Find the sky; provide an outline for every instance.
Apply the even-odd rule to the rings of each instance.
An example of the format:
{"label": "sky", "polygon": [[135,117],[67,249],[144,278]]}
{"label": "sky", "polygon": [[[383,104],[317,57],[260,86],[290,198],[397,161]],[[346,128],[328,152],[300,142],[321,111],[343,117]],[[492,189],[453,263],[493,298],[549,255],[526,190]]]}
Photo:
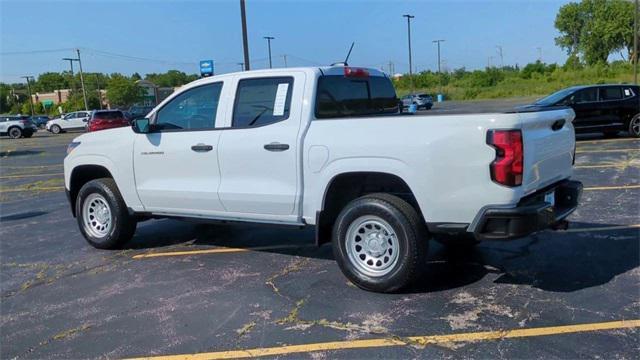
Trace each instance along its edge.
{"label": "sky", "polygon": [[[494,66],[502,63],[496,46],[502,47],[504,65],[521,65],[537,60],[541,52],[543,61],[563,63],[567,54],[555,45],[554,38],[559,35],[553,25],[558,8],[569,1],[542,0],[462,1],[355,1],[300,0],[296,1],[246,0],[251,68],[268,68],[268,51],[265,36],[272,36],[273,67],[283,67],[286,53],[288,67],[326,65],[343,60],[352,42],[356,42],[348,64],[389,69],[389,61],[394,63],[395,72],[408,72],[407,22],[403,14],[415,15],[411,24],[414,70],[437,70],[437,47],[431,40],[445,39],[441,46],[441,58],[444,69],[468,68],[473,69],[484,68],[490,61]],[[176,69],[190,73],[199,73],[199,60],[214,59],[216,74],[238,71],[243,58],[239,0],[200,1],[138,0],[125,1],[87,0],[64,1],[0,0],[0,82],[23,82],[20,76],[69,70],[69,63],[60,59],[75,56],[74,48],[80,48],[84,71],[122,74],[163,72]]]}

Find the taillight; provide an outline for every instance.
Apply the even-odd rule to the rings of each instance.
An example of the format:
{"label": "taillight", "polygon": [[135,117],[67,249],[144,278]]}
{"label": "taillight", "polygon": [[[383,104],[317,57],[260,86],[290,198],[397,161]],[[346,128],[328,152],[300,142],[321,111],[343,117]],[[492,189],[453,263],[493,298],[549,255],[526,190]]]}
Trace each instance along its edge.
{"label": "taillight", "polygon": [[520,130],[488,130],[487,143],[496,149],[496,159],[490,164],[491,177],[493,181],[506,186],[518,186],[522,184],[523,166],[523,147],[522,134]]}
{"label": "taillight", "polygon": [[364,78],[369,77],[369,73],[366,69],[361,68],[344,67],[344,76],[347,77],[351,77]]}

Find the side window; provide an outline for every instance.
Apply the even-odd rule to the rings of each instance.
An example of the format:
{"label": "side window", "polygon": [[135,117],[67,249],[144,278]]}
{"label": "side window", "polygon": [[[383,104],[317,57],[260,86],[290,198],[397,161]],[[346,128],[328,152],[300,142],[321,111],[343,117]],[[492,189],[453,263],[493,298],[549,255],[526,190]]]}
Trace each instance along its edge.
{"label": "side window", "polygon": [[291,100],[291,96],[293,89],[293,78],[289,77],[279,77],[275,78],[262,78],[239,80],[234,108],[232,126],[233,128],[241,128],[266,125],[287,119],[289,116]]}
{"label": "side window", "polygon": [[575,93],[572,97],[573,102],[576,103],[597,102],[597,88],[586,88],[588,89],[581,90]]}
{"label": "side window", "polygon": [[164,106],[158,111],[155,119],[155,123],[161,130],[165,129],[168,130],[172,129],[179,130],[214,129],[220,94],[222,89],[223,83],[219,82],[196,87],[188,90],[177,96]]}
{"label": "side window", "polygon": [[634,89],[630,88],[624,88],[623,91],[624,98],[628,98],[632,97],[636,95],[634,91]]}
{"label": "side window", "polygon": [[600,88],[600,101],[617,100],[622,99],[622,89],[619,87],[614,86],[610,86],[608,87],[604,87]]}

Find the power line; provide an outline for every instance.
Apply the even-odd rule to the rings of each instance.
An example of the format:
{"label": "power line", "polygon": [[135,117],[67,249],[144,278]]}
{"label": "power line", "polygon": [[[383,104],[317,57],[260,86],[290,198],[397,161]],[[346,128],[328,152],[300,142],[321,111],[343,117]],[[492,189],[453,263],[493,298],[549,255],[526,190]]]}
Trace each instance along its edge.
{"label": "power line", "polygon": [[4,52],[0,52],[0,55],[4,56],[7,55],[7,56],[14,55],[26,55],[31,54],[46,53],[50,53],[63,52],[76,50],[73,48],[63,48],[62,49],[58,49],[36,50],[24,51]]}

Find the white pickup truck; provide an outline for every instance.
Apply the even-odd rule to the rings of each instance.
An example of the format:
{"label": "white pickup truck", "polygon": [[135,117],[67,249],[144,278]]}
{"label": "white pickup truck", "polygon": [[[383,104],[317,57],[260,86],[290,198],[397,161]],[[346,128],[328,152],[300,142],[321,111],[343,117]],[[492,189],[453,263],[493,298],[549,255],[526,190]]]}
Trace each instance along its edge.
{"label": "white pickup truck", "polygon": [[429,239],[443,240],[452,246],[463,246],[484,239],[513,239],[562,224],[577,205],[583,184],[570,180],[575,151],[572,109],[563,107],[538,112],[426,115],[400,114],[396,94],[390,79],[378,70],[341,66],[251,71],[203,78],[185,86],[157,106],[145,119],[134,120],[132,126],[79,135],[70,145],[64,162],[66,191],[81,232],[91,245],[104,249],[117,248],[132,238],[138,221],[150,218],[169,218],[267,223],[297,226],[315,225],[317,245],[331,241],[336,259],[344,274],[360,288],[383,292],[395,291],[421,277]]}

